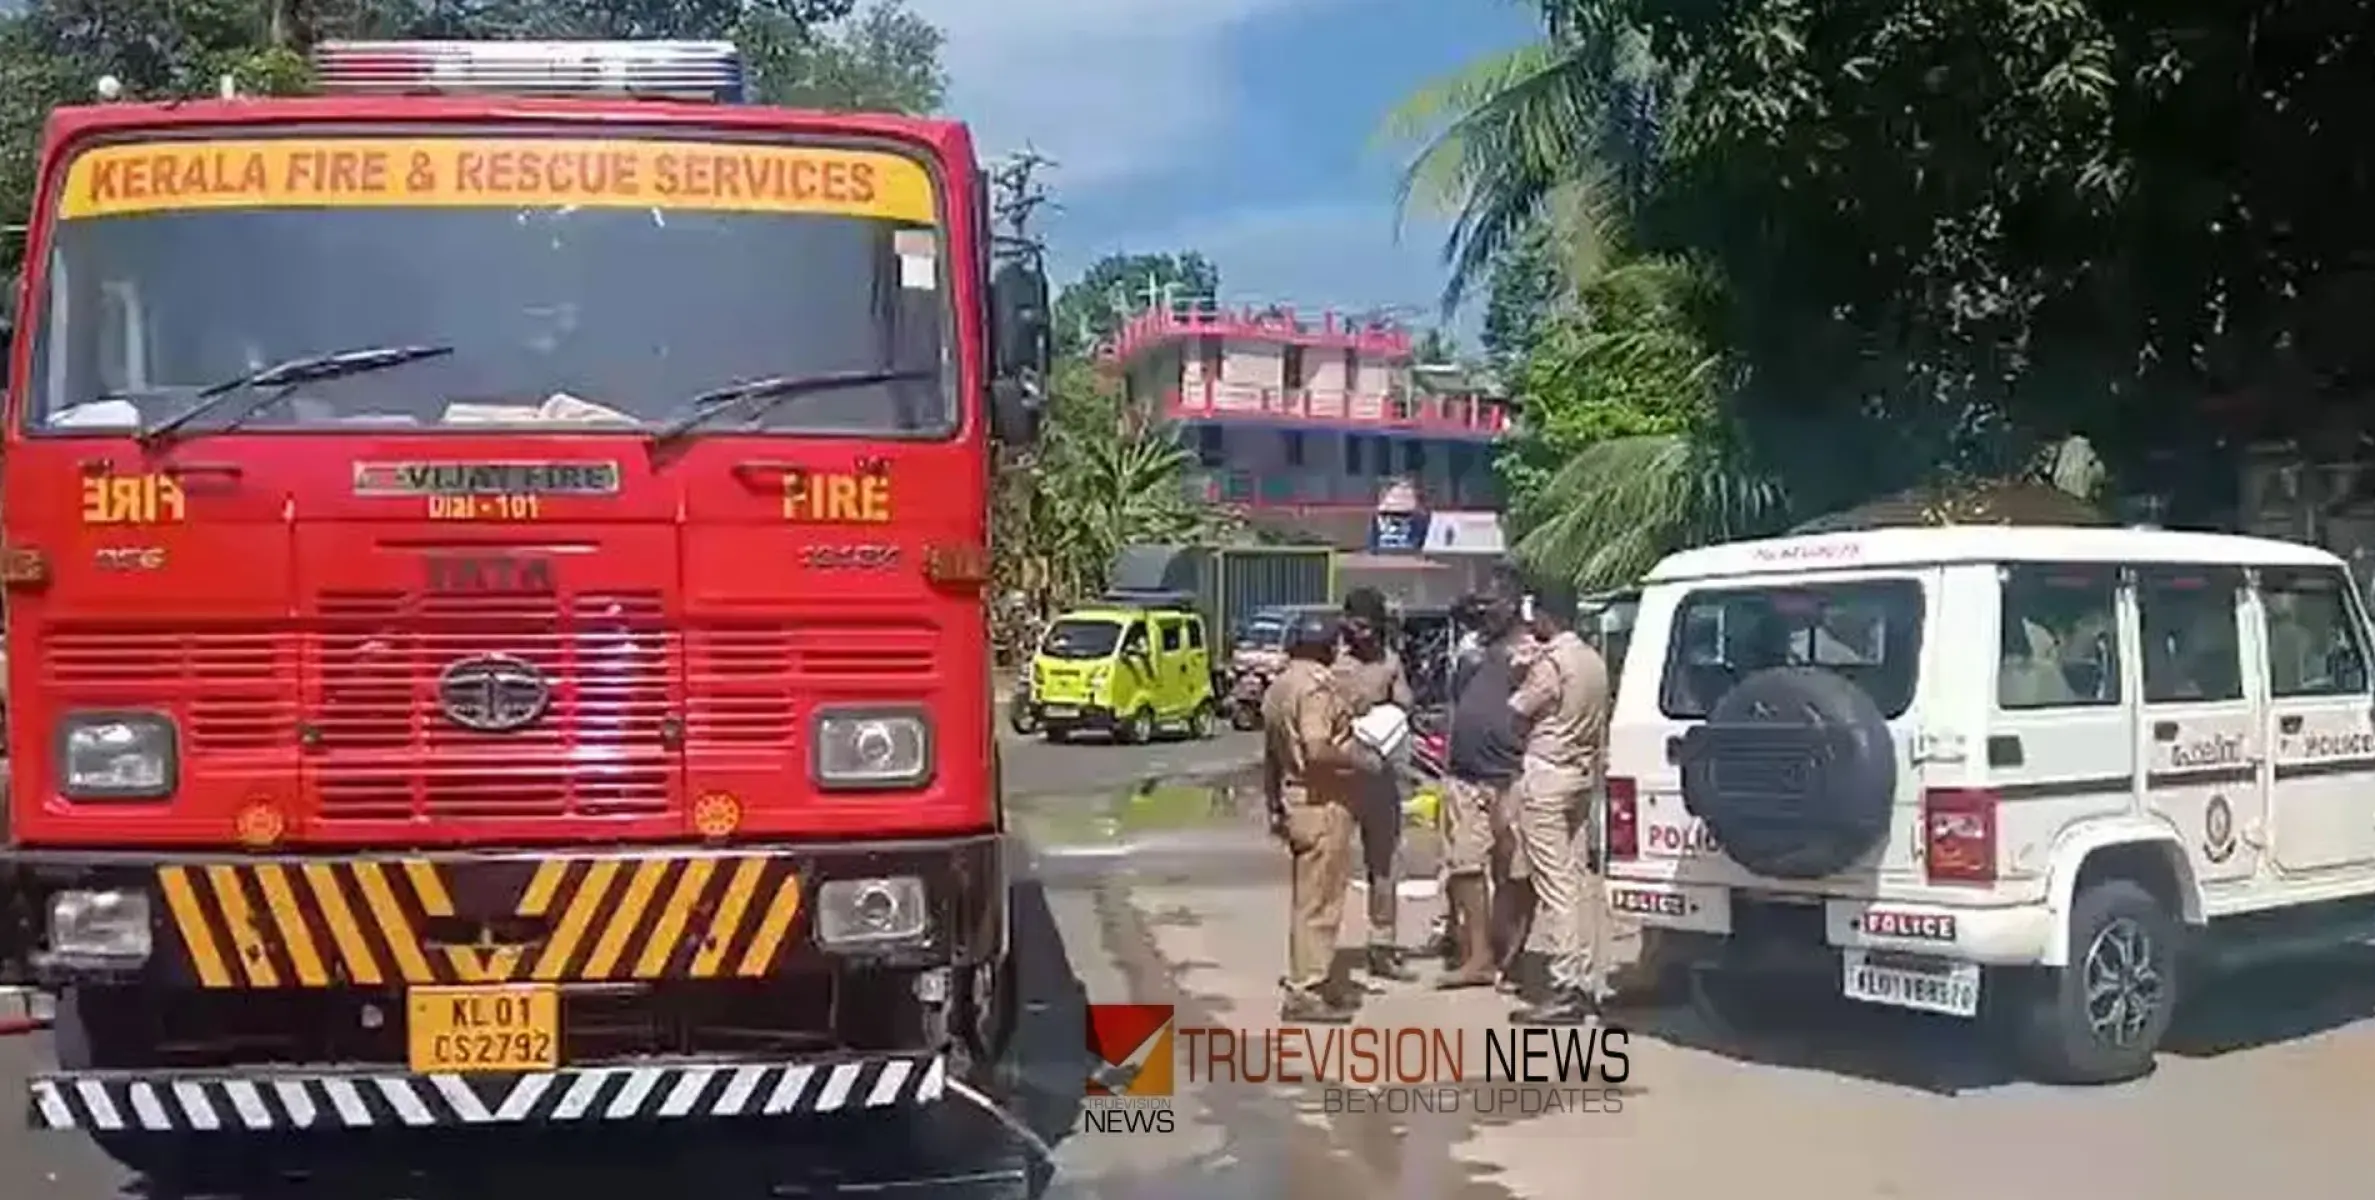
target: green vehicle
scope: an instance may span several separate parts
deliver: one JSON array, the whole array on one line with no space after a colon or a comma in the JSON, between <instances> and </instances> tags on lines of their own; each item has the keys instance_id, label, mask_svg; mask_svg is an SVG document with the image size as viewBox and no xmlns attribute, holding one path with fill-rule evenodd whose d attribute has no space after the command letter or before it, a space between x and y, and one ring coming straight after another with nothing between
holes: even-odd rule
<instances>
[{"instance_id":1,"label":"green vehicle","mask_svg":"<svg viewBox=\"0 0 2375 1200\"><path fill-rule=\"evenodd\" d=\"M1049 741L1062 741L1083 730L1104 733L1124 744L1144 743L1169 730L1199 739L1210 735L1214 708L1210 642L1207 627L1191 596L1115 594L1097 606L1069 612L1050 625L1042 639L1031 669L1028 704Z\"/></svg>"}]
</instances>

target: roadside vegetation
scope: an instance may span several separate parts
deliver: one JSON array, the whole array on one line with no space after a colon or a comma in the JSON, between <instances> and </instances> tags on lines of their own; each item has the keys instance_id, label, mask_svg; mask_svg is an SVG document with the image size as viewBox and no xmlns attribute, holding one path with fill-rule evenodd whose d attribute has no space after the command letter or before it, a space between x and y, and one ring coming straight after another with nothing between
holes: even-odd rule
<instances>
[{"instance_id":1,"label":"roadside vegetation","mask_svg":"<svg viewBox=\"0 0 2375 1200\"><path fill-rule=\"evenodd\" d=\"M1626 584L1665 550L1714 538L1769 533L1891 495L1888 519L2002 519L1998 498L2054 490L2095 502L2080 513L2147 501L2168 520L2211 519L2234 502L2225 452L2244 440L2353 427L2373 351L2353 337L2375 306L2366 271L2370 144L2344 133L2375 87L2367 3L2196 5L2146 11L2096 0L1916 0L1890 5L1812 5L1790 0L1682 7L1636 0L1535 0L1540 39L1423 89L1390 118L1387 132L1411 152L1406 201L1451 216L1449 300L1482 297L1486 350L1527 408L1526 432L1501 457L1522 555L1597 588Z\"/></svg>"}]
</instances>

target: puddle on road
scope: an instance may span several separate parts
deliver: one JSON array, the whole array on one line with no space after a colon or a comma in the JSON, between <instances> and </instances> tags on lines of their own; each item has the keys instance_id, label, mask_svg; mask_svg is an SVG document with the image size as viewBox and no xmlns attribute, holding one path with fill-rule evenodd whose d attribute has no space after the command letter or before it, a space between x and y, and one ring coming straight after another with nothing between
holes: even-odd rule
<instances>
[{"instance_id":1,"label":"puddle on road","mask_svg":"<svg viewBox=\"0 0 2375 1200\"><path fill-rule=\"evenodd\" d=\"M1258 789L1237 787L1231 780L1214 783L1157 783L1102 797L1034 797L1010 801L1010 811L1018 828L1038 846L1108 846L1170 835L1258 828Z\"/></svg>"},{"instance_id":2,"label":"puddle on road","mask_svg":"<svg viewBox=\"0 0 2375 1200\"><path fill-rule=\"evenodd\" d=\"M1247 769L1217 780L1145 781L1133 788L1102 795L1019 797L1007 801L1012 825L1044 863L1102 864L1158 874L1172 874L1221 868L1220 877L1232 877L1227 865L1252 866L1266 879L1275 873L1280 851L1267 831L1259 769ZM1431 789L1420 788L1405 805L1400 874L1404 880L1433 879L1440 854Z\"/></svg>"}]
</instances>

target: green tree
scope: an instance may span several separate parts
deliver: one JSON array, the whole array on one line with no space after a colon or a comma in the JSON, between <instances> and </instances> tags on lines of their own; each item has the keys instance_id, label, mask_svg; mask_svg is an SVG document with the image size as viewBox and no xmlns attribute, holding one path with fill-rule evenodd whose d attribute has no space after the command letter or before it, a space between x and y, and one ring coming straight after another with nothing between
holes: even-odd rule
<instances>
[{"instance_id":1,"label":"green tree","mask_svg":"<svg viewBox=\"0 0 2375 1200\"><path fill-rule=\"evenodd\" d=\"M1574 457L1534 450L1534 461L1567 465L1535 481L1533 524L1520 548L1557 545L1568 563L1631 529L1689 538L1841 509L1874 495L1975 495L2085 444L2093 475L2138 473L2157 454L2192 463L2217 433L2196 416L2204 396L2246 394L2278 422L2368 394L2375 353L2354 331L2375 315L2375 288L2363 284L2364 211L2375 190L2375 149L2340 132L2375 93L2375 77L2341 65L2370 44L2363 2L2310 13L2274 3L2145 11L2091 0L1810 6L1795 0L1680 6L1632 0L1541 0L1543 41L1478 67L1407 105L1398 128L1428 134L1407 191L1453 210L1452 289L1489 281L1488 341L1527 392L1530 437L1574 439L1645 416L1635 384L1688 356L1607 356L1650 313L1686 313L1649 329L1695 336L1716 366L1711 418L1653 442L1593 441ZM1549 198L1575 187L1600 194L1624 219L1599 267L1556 259L1595 249L1554 228ZM1661 263L1653 274L1696 279L1689 305L1623 308L1594 293L1631 258Z\"/></svg>"},{"instance_id":2,"label":"green tree","mask_svg":"<svg viewBox=\"0 0 2375 1200\"><path fill-rule=\"evenodd\" d=\"M1215 302L1220 282L1217 268L1199 252L1111 254L1095 262L1077 280L1062 289L1054 303L1054 330L1060 352L1083 355L1113 336L1127 316L1144 308L1151 300L1162 303Z\"/></svg>"},{"instance_id":3,"label":"green tree","mask_svg":"<svg viewBox=\"0 0 2375 1200\"><path fill-rule=\"evenodd\" d=\"M1420 363L1437 364L1457 361L1460 357L1458 345L1452 336L1439 326L1429 325L1416 330L1413 340L1413 358Z\"/></svg>"},{"instance_id":4,"label":"green tree","mask_svg":"<svg viewBox=\"0 0 2375 1200\"><path fill-rule=\"evenodd\" d=\"M1496 55L1423 88L1389 114L1384 133L1392 140L1419 145L1401 181L1401 199L1447 210L1454 220L1443 251L1449 274L1443 302L1450 309L1505 256L1515 253L1546 216L1556 196L1591 190L1585 206L1611 205L1628 217L1647 202L1664 148L1660 113L1677 84L1650 53L1648 38L1615 4L1565 0L1534 0L1545 22L1543 41Z\"/></svg>"},{"instance_id":5,"label":"green tree","mask_svg":"<svg viewBox=\"0 0 2375 1200\"><path fill-rule=\"evenodd\" d=\"M739 28L738 40L752 61L756 93L763 102L794 107L923 114L938 110L946 94L947 76L939 61L944 38L940 30L896 0L878 0L835 24L824 25L781 13L753 12Z\"/></svg>"},{"instance_id":6,"label":"green tree","mask_svg":"<svg viewBox=\"0 0 2375 1200\"><path fill-rule=\"evenodd\" d=\"M1233 536L1242 526L1232 513L1210 507L1190 495L1187 486L1194 459L1169 430L1152 426L1125 405L1116 381L1087 361L1074 356L1059 361L1048 389L1042 441L1029 460L1000 472L995 516L1001 587L1028 596L1038 610L1052 612L1102 592L1117 551L1130 544L1210 541Z\"/></svg>"},{"instance_id":7,"label":"green tree","mask_svg":"<svg viewBox=\"0 0 2375 1200\"><path fill-rule=\"evenodd\" d=\"M1529 348L1540 338L1545 322L1565 304L1569 290L1560 271L1548 224L1538 222L1489 264L1486 280L1486 298L1479 337L1488 361L1506 373L1514 373Z\"/></svg>"}]
</instances>

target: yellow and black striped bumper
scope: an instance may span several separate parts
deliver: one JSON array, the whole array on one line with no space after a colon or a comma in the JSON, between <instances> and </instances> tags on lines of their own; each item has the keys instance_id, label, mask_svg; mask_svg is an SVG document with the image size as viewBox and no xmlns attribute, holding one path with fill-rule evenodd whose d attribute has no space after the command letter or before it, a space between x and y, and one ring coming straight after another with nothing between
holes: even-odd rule
<instances>
[{"instance_id":1,"label":"yellow and black striped bumper","mask_svg":"<svg viewBox=\"0 0 2375 1200\"><path fill-rule=\"evenodd\" d=\"M916 874L926 879L937 932L922 954L935 961L972 961L1002 939L1003 873L994 837L944 843L777 851L649 851L557 856L280 857L167 860L136 873L155 898L157 939L145 974L154 983L216 989L267 989L523 982L616 983L763 978L785 971L814 950L808 901L818 883L837 876ZM128 884L119 866L108 873Z\"/></svg>"}]
</instances>

